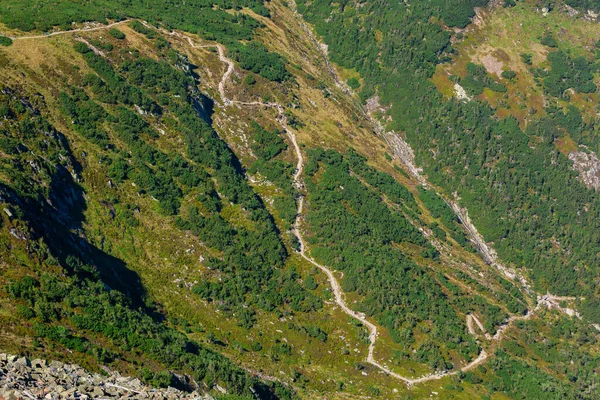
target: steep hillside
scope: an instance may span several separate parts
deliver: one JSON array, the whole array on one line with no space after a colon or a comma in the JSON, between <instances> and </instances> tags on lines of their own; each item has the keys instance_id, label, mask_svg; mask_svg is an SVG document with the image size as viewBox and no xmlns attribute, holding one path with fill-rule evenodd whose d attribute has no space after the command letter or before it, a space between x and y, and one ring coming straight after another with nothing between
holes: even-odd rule
<instances>
[{"instance_id":1,"label":"steep hillside","mask_svg":"<svg viewBox=\"0 0 600 400\"><path fill-rule=\"evenodd\" d=\"M598 394L592 380L599 362L595 316L595 193L582 185L552 141L525 131L518 115L498 120L491 107L475 99L466 103L441 98L429 79L444 87L443 63L464 56L451 26L465 28L481 2L463 2L456 6L377 2L339 6L325 2L253 2L155 2L151 8L140 2L107 1L81 4L63 0L35 7L3 2L0 7L4 36L0 50L0 191L2 203L0 291L1 350L75 363L95 372L105 365L155 386L197 390L222 398L512 398L593 398Z\"/></svg>"}]
</instances>

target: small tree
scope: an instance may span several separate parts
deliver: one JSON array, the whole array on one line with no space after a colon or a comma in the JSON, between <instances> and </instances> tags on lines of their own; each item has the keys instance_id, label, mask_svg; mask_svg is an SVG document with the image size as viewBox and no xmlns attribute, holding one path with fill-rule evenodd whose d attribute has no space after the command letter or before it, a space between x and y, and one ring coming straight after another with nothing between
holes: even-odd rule
<instances>
[{"instance_id":1,"label":"small tree","mask_svg":"<svg viewBox=\"0 0 600 400\"><path fill-rule=\"evenodd\" d=\"M317 285L313 277L312 276L308 276L304 281L304 287L309 290L315 290L317 287Z\"/></svg>"},{"instance_id":2,"label":"small tree","mask_svg":"<svg viewBox=\"0 0 600 400\"><path fill-rule=\"evenodd\" d=\"M358 89L360 87L360 83L358 79L353 77L353 78L348 79L347 82L348 86L349 86L354 90Z\"/></svg>"},{"instance_id":3,"label":"small tree","mask_svg":"<svg viewBox=\"0 0 600 400\"><path fill-rule=\"evenodd\" d=\"M108 32L112 37L116 39L121 40L125 39L126 35L121 31L115 28L111 28Z\"/></svg>"},{"instance_id":4,"label":"small tree","mask_svg":"<svg viewBox=\"0 0 600 400\"><path fill-rule=\"evenodd\" d=\"M0 46L8 47L8 46L12 45L13 41L11 38L4 36L0 36Z\"/></svg>"},{"instance_id":5,"label":"small tree","mask_svg":"<svg viewBox=\"0 0 600 400\"><path fill-rule=\"evenodd\" d=\"M244 80L244 83L249 86L253 85L256 83L256 79L254 75L251 73L247 75Z\"/></svg>"},{"instance_id":6,"label":"small tree","mask_svg":"<svg viewBox=\"0 0 600 400\"><path fill-rule=\"evenodd\" d=\"M506 70L501 73L502 77L509 80L513 80L516 76L516 74L514 71L510 70Z\"/></svg>"}]
</instances>

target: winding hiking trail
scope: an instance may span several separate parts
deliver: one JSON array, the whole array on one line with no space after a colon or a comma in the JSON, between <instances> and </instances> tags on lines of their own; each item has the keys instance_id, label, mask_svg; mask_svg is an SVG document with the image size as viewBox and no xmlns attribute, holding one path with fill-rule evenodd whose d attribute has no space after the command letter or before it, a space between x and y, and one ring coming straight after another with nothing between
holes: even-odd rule
<instances>
[{"instance_id":1,"label":"winding hiking trail","mask_svg":"<svg viewBox=\"0 0 600 400\"><path fill-rule=\"evenodd\" d=\"M331 269L315 261L307 252L307 246L301 231L301 225L304 207L304 200L302 174L304 166L304 159L300 147L297 142L296 136L293 131L289 129L283 105L273 102L246 102L229 99L225 92L225 85L234 71L234 62L225 56L225 47L220 44L196 45L191 37L172 31L170 35L185 39L192 48L217 48L219 60L228 66L218 84L218 90L224 107L233 105L250 106L258 106L276 109L278 114L277 120L284 130L293 145L297 160L296 170L293 176L294 185L298 191L296 220L293 225L293 234L297 237L299 244L299 253L301 257L325 273L327 277L335 298L335 302L345 314L361 322L369 330L369 342L368 353L366 361L380 370L393 377L406 383L408 387L422 382L439 379L456 374L460 371L447 371L426 375L416 378L410 378L399 374L384 366L375 360L374 354L378 331L377 326L368 320L364 314L351 309L345 301L344 294L336 277ZM459 370L466 371L473 368L487 360L488 355L483 348L477 357Z\"/></svg>"},{"instance_id":2,"label":"winding hiking trail","mask_svg":"<svg viewBox=\"0 0 600 400\"><path fill-rule=\"evenodd\" d=\"M490 356L483 347L475 359L458 369L450 371L441 371L415 378L406 377L391 370L375 360L374 352L378 334L378 327L368 320L364 314L351 309L345 301L344 293L332 270L326 266L320 264L307 254L307 246L304 239L301 228L304 206L304 187L302 176L304 165L304 160L300 147L297 142L295 133L289 129L283 106L275 102L263 102L259 101L247 102L229 99L225 92L225 86L236 68L234 62L226 56L226 49L222 44L216 43L201 45L196 45L191 37L175 31L169 31L159 28L163 33L186 40L190 47L198 49L205 48L217 48L219 61L228 66L218 84L218 91L224 108L233 105L248 106L256 106L275 109L278 115L277 120L284 130L293 145L297 160L296 170L293 176L294 185L298 191L297 202L297 214L292 230L299 243L299 255L312 265L318 268L326 274L335 298L335 302L345 314L357 320L369 330L369 342L367 362L392 377L404 382L409 388L414 385L428 381L440 379L470 370L485 362ZM574 300L575 298L560 297L547 294L543 296L538 295L536 305L533 309L522 315L511 316L499 327L493 336L488 332L476 316L471 314L467 315L467 326L470 334L477 336L474 323L488 340L491 346L504 338L505 333L512 325L516 321L529 319L543 306L556 309L563 313L580 318L579 313L573 309L561 307L558 303L565 300ZM106 25L95 27L77 29L50 33L45 35L12 37L13 40L42 39L63 34L96 31L113 27L131 21L123 20ZM485 245L483 256L493 263L502 266L497 262L495 253ZM335 76L336 85L340 85L342 89L346 89L340 82L324 51L323 52L329 72ZM467 228L471 236L478 236L478 232L472 224L468 224ZM311 40L319 47L318 41L314 36L310 36ZM457 215L464 210L453 208ZM419 182L424 182L423 176L417 176ZM469 218L463 215L461 220ZM140 21L145 25L150 26L144 21ZM303 26L307 31L309 27ZM414 171L419 170L413 166ZM369 114L368 118L373 119ZM481 242L485 243L481 237Z\"/></svg>"},{"instance_id":3,"label":"winding hiking trail","mask_svg":"<svg viewBox=\"0 0 600 400\"><path fill-rule=\"evenodd\" d=\"M224 106L236 105L247 106L258 106L277 109L278 115L277 120L288 136L293 145L297 160L297 165L293 177L294 185L298 191L296 217L292 230L299 243L299 254L307 261L325 273L327 277L335 298L335 303L349 316L361 322L369 330L369 342L367 362L387 374L406 383L409 388L414 385L428 381L437 380L471 370L487 361L490 356L483 347L477 357L459 369L451 371L443 371L425 375L417 378L410 378L396 373L375 360L374 353L378 333L377 326L368 320L364 314L351 309L347 304L344 298L344 294L336 277L331 269L319 263L307 254L307 246L301 231L301 224L303 216L304 200L302 175L304 164L304 158L293 131L289 129L283 106L275 102L247 102L228 99L225 93L225 84L234 71L234 62L225 56L225 47L220 44L214 44L197 46L189 36L174 32L169 34L185 38L190 46L194 48L217 48L220 61L227 65L227 68L218 84L218 90ZM548 294L544 296L538 296L535 308L522 315L511 316L499 327L493 336L485 330L484 326L475 315L467 314L467 322L471 321L475 322L491 345L503 339L506 331L517 321L528 320L544 305L549 308L554 308L561 312L579 317L578 313L570 309L560 307L557 302L566 299ZM495 254L490 250L491 258L495 261ZM478 233L475 227L471 225L474 232Z\"/></svg>"},{"instance_id":4,"label":"winding hiking trail","mask_svg":"<svg viewBox=\"0 0 600 400\"><path fill-rule=\"evenodd\" d=\"M345 301L344 294L336 277L331 269L315 261L307 252L307 246L301 231L301 225L304 207L304 200L302 174L304 166L304 160L301 150L294 133L287 125L287 119L284 113L284 108L281 104L273 102L246 102L229 99L225 93L225 84L234 71L234 62L225 56L225 47L220 44L196 45L191 37L177 32L169 32L170 35L185 39L192 48L217 48L219 60L228 66L217 86L224 107L233 105L250 106L258 106L277 109L278 115L277 120L284 130L293 145L297 160L296 170L293 176L294 185L298 191L296 220L293 225L293 234L297 237L299 244L299 254L307 261L325 273L327 277L335 298L335 302L345 314L361 322L369 330L369 342L368 353L366 361L380 370L393 377L406 383L408 387L416 384L457 374L461 371L467 371L485 362L489 356L487 352L482 349L477 357L459 370L439 372L422 376L417 378L410 378L396 373L375 360L374 354L378 331L377 326L368 320L364 314L351 309ZM514 320L520 317L511 317L504 326L505 330ZM496 341L501 339L503 330L498 329Z\"/></svg>"},{"instance_id":5,"label":"winding hiking trail","mask_svg":"<svg viewBox=\"0 0 600 400\"><path fill-rule=\"evenodd\" d=\"M111 23L112 24L91 27L83 28L79 28L71 30L51 32L46 34L41 35L25 36L8 36L10 39L15 40L38 39L41 39L59 35L81 32L87 32L103 30L111 28L131 21L130 19L123 20Z\"/></svg>"}]
</instances>

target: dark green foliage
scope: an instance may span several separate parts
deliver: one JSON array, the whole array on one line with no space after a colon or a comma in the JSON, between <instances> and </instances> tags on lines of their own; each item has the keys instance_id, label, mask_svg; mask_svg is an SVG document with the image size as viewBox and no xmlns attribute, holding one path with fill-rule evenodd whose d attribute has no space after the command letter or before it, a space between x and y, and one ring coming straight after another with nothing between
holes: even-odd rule
<instances>
[{"instance_id":1,"label":"dark green foliage","mask_svg":"<svg viewBox=\"0 0 600 400\"><path fill-rule=\"evenodd\" d=\"M322 342L326 342L328 337L327 333L318 327L314 326L305 326L304 329L308 335L312 337L317 339Z\"/></svg>"},{"instance_id":2,"label":"dark green foliage","mask_svg":"<svg viewBox=\"0 0 600 400\"><path fill-rule=\"evenodd\" d=\"M166 371L161 371L159 372L154 374L150 382L153 386L161 388L165 388L171 386L173 386L174 381L174 377L170 372Z\"/></svg>"},{"instance_id":3,"label":"dark green foliage","mask_svg":"<svg viewBox=\"0 0 600 400\"><path fill-rule=\"evenodd\" d=\"M558 46L556 41L552 36L552 35L548 33L542 38L540 42L541 44L552 48L556 48Z\"/></svg>"},{"instance_id":4,"label":"dark green foliage","mask_svg":"<svg viewBox=\"0 0 600 400\"><path fill-rule=\"evenodd\" d=\"M485 67L471 63L466 66L467 72L467 77L460 79L460 83L469 94L475 96L479 95L483 93L484 88L489 87L492 91L501 92L506 92L506 88L505 86L494 81L487 73Z\"/></svg>"},{"instance_id":5,"label":"dark green foliage","mask_svg":"<svg viewBox=\"0 0 600 400\"><path fill-rule=\"evenodd\" d=\"M262 345L260 344L261 343L256 341L252 343L251 347L253 351L257 352L262 350Z\"/></svg>"},{"instance_id":6,"label":"dark green foliage","mask_svg":"<svg viewBox=\"0 0 600 400\"><path fill-rule=\"evenodd\" d=\"M177 219L178 226L198 236L206 243L224 253L223 260L217 259L210 260L211 267L220 270L222 274L220 282L204 281L194 288L195 293L210 300L219 300L228 308L247 303L271 311L286 304L295 311L310 311L321 307L320 300L303 289L297 281L299 277L292 271L281 271L287 254L282 244L273 220L258 197L251 189L243 175L238 161L228 147L224 144L190 104L173 104L169 107L181 123L179 130L186 141L188 157L195 162L215 170L219 193L230 201L241 205L248 213L248 217L255 229L230 226L218 213L220 201L209 182L199 196L208 212L202 213L196 207L189 207L186 211L186 217ZM290 187L289 172L279 172L281 178L273 177L275 181L283 180L282 187ZM280 165L286 171L285 165L276 160L270 160L269 166ZM252 320L244 317L244 325L250 325ZM296 209L291 195L291 209ZM272 171L274 167L261 170Z\"/></svg>"},{"instance_id":7,"label":"dark green foliage","mask_svg":"<svg viewBox=\"0 0 600 400\"><path fill-rule=\"evenodd\" d=\"M315 290L317 287L317 285L313 277L312 276L308 276L304 281L304 287L309 290Z\"/></svg>"},{"instance_id":8,"label":"dark green foliage","mask_svg":"<svg viewBox=\"0 0 600 400\"><path fill-rule=\"evenodd\" d=\"M352 88L354 90L358 89L360 87L360 83L358 79L354 78L351 78L347 80L347 82L348 86Z\"/></svg>"},{"instance_id":9,"label":"dark green foliage","mask_svg":"<svg viewBox=\"0 0 600 400\"><path fill-rule=\"evenodd\" d=\"M320 328L316 326L297 326L289 323L289 328L303 333L322 342L326 342L328 337L327 333Z\"/></svg>"},{"instance_id":10,"label":"dark green foliage","mask_svg":"<svg viewBox=\"0 0 600 400\"><path fill-rule=\"evenodd\" d=\"M470 245L465 235L461 222L448 204L433 191L419 187L419 197L424 204L429 210L433 218L439 218L446 228L450 231L451 237L461 245L461 246L470 248ZM437 233L443 236L446 234Z\"/></svg>"},{"instance_id":11,"label":"dark green foliage","mask_svg":"<svg viewBox=\"0 0 600 400\"><path fill-rule=\"evenodd\" d=\"M194 288L196 292L209 299L219 299L224 311L234 313L240 325L249 329L255 323L255 308L274 311L284 307L296 312L307 312L321 307L321 301L301 287L299 276L292 271L283 269L287 255L272 217L248 184L238 160L202 116L203 101L192 76L181 72L190 70L184 57L169 57L181 70L163 61L132 59L117 67L82 46L80 51L88 64L97 74L84 76L84 86L94 94L92 99L83 90L73 88L59 96L61 109L69 124L81 134L82 140L103 145L97 150L101 165L99 172L105 171L114 186L130 180L135 183L140 195L150 195L156 199L162 212L168 215L179 215L176 219L178 226L195 234L205 243L223 254L223 259L210 260L211 267L221 270L222 282L205 281L210 286ZM244 379L229 371L220 376L221 357L200 352L195 344L189 345L181 335L146 317L145 311L131 307L131 314L117 316L110 310L128 307L110 299L116 292L107 291L95 265L67 257L64 264L70 273L68 283L76 298L86 292L90 303L70 299L69 308L57 303L70 295L68 290L59 297L36 300L33 309L37 319L49 324L64 319L66 314L77 329L123 340L113 344L116 348L135 349L171 369L197 371L199 379L212 379L244 386ZM158 134L149 122L159 120L168 113L174 131L182 136L186 150L185 159L179 154L158 150L155 145ZM115 225L135 228L139 223L135 215L136 207L132 205L108 204ZM227 204L232 203L244 210L251 228L233 227L220 216L221 198ZM38 124L37 118L22 118L23 134L40 142L41 147L53 130ZM38 184L35 178L17 176L16 183L29 185L18 189L25 193L34 193L42 201L46 184ZM36 283L25 280L23 284L14 286L14 294L25 298L41 291L35 288ZM78 351L97 351L86 342L81 343L67 335L58 336L68 338L59 342ZM202 202L201 212L194 205L179 212L184 193L192 195ZM5 107L5 116L11 117L25 105L18 101ZM3 152L16 153L11 147L19 144L5 135ZM272 158L286 146L275 133L279 148L273 152L264 152ZM157 375L152 377L154 384L167 384L167 375ZM56 336L41 329L38 335L57 341ZM122 276L121 286L132 281L126 275L106 273L110 276ZM106 109L95 100L100 97L112 103ZM140 327L149 334L141 338L137 332ZM202 362L213 364L210 373ZM53 202L67 206L67 202L54 199ZM31 169L24 168L22 174L27 175ZM104 318L119 318L119 323ZM99 359L109 357L98 352ZM120 287L110 281L110 288ZM106 302L97 300L104 297L110 300ZM23 317L29 317L24 308ZM110 136L104 129L109 126ZM271 144L261 141L267 148ZM284 166L286 177L290 174ZM173 343L174 348L163 343ZM70 248L62 243L61 248ZM100 132L102 136L90 134ZM70 246L75 249L86 247Z\"/></svg>"},{"instance_id":12,"label":"dark green foliage","mask_svg":"<svg viewBox=\"0 0 600 400\"><path fill-rule=\"evenodd\" d=\"M357 308L372 316L387 328L394 340L408 347L411 342L411 331L419 320L428 319L436 326L434 335L436 341L453 343L468 357L475 354L476 347L469 336L464 333L464 327L442 294L439 285L426 271L404 256L396 245L403 243L412 243L422 247L429 257L436 257L436 251L405 218L398 208L404 202L412 204L412 197L401 192L392 201L392 196L388 196L395 206L388 206L382 200L378 185L371 189L365 186L357 177L368 179L364 171L369 169L355 152L350 152L345 156L333 151L316 150L308 153L309 157L317 160L320 169L318 180L306 179L309 208L306 223L311 235L308 239L311 250L316 259L326 265L344 271L343 290L355 291L366 299L356 304ZM379 184L383 193L394 191L384 184ZM446 367L447 362L431 362L440 367ZM423 359L429 357L423 353Z\"/></svg>"},{"instance_id":13,"label":"dark green foliage","mask_svg":"<svg viewBox=\"0 0 600 400\"><path fill-rule=\"evenodd\" d=\"M439 10L440 16L448 26L463 28L471 22L471 18L475 15L474 7L482 7L487 5L489 0L461 0L450 2L442 0L432 0L429 6Z\"/></svg>"},{"instance_id":14,"label":"dark green foliage","mask_svg":"<svg viewBox=\"0 0 600 400\"><path fill-rule=\"evenodd\" d=\"M502 77L506 79L511 80L515 78L516 77L516 73L514 71L510 70L506 70L502 72Z\"/></svg>"},{"instance_id":15,"label":"dark green foliage","mask_svg":"<svg viewBox=\"0 0 600 400\"><path fill-rule=\"evenodd\" d=\"M88 40L91 45L98 49L103 50L107 52L111 52L114 48L113 44L107 41L93 38L91 38Z\"/></svg>"},{"instance_id":16,"label":"dark green foliage","mask_svg":"<svg viewBox=\"0 0 600 400\"><path fill-rule=\"evenodd\" d=\"M104 146L108 144L108 136L105 130L101 127L101 123L106 118L107 114L102 107L92 100L88 99L81 99L78 101L63 92L59 94L58 102L61 109L70 119L76 131L86 139L100 146Z\"/></svg>"},{"instance_id":17,"label":"dark green foliage","mask_svg":"<svg viewBox=\"0 0 600 400\"><path fill-rule=\"evenodd\" d=\"M10 295L16 298L21 298L27 300L29 304L33 305L36 295L39 290L40 283L37 280L30 276L24 276L21 280L14 282L8 286L7 290Z\"/></svg>"},{"instance_id":18,"label":"dark green foliage","mask_svg":"<svg viewBox=\"0 0 600 400\"><path fill-rule=\"evenodd\" d=\"M255 74L250 73L244 78L244 82L245 84L250 86L255 84L256 83L256 79L254 75Z\"/></svg>"},{"instance_id":19,"label":"dark green foliage","mask_svg":"<svg viewBox=\"0 0 600 400\"><path fill-rule=\"evenodd\" d=\"M148 28L141 22L137 20L136 20L129 22L129 27L134 30L134 31L145 35L149 34L152 30Z\"/></svg>"},{"instance_id":20,"label":"dark green foliage","mask_svg":"<svg viewBox=\"0 0 600 400\"><path fill-rule=\"evenodd\" d=\"M596 91L596 86L593 81L594 80L593 73L598 70L598 66L591 64L585 57L579 57L572 59L567 55L559 50L548 54L548 59L551 64L551 69L543 81L546 92L555 97L560 98L564 96L566 91L572 88L577 92L586 93L591 93Z\"/></svg>"},{"instance_id":21,"label":"dark green foliage","mask_svg":"<svg viewBox=\"0 0 600 400\"><path fill-rule=\"evenodd\" d=\"M269 161L287 148L287 146L281 137L281 133L276 130L269 132L257 123L253 121L251 125L251 128L253 132L253 143L251 147L255 155L259 158L265 161Z\"/></svg>"},{"instance_id":22,"label":"dark green foliage","mask_svg":"<svg viewBox=\"0 0 600 400\"><path fill-rule=\"evenodd\" d=\"M75 2L67 0L40 3L24 3L19 0L5 0L0 3L0 20L11 28L27 31L36 30L49 31L58 26L66 30L71 29L71 22L81 23L91 21L106 23L108 19L120 21L127 17L140 19L170 28L175 28L202 35L209 39L216 39L228 41L232 39L245 40L251 39L253 30L260 25L256 20L243 14L226 12L229 8L249 7L262 15L269 14L260 0L243 0L239 1L221 0L214 2L202 0L189 0L185 2L175 2L168 0L156 0L150 6L143 0L124 1L120 0L104 0L89 2ZM153 37L153 32L139 24L132 23L133 29Z\"/></svg>"},{"instance_id":23,"label":"dark green foliage","mask_svg":"<svg viewBox=\"0 0 600 400\"><path fill-rule=\"evenodd\" d=\"M155 103L146 96L143 95L139 88L129 84L104 58L90 51L85 51L84 58L88 64L98 75L101 81L95 80L87 80L87 83L91 84L98 90L104 90L105 94L110 96L115 101L121 102L127 105L137 105L142 111L153 113L160 113L159 109L156 103ZM102 89L105 84L106 88Z\"/></svg>"},{"instance_id":24,"label":"dark green foliage","mask_svg":"<svg viewBox=\"0 0 600 400\"><path fill-rule=\"evenodd\" d=\"M456 193L487 241L492 241L503 261L528 269L538 290L598 297L597 288L590 283L598 279L600 261L598 257L600 203L595 192L584 187L570 168L569 160L556 150L553 141L569 128L571 136L599 150L596 140L597 128L580 121L575 112L558 110L540 121L529 121L530 127L524 133L514 119L498 120L490 108L478 102L445 102L427 80L434 73L436 64L443 61L451 48L434 22L444 14L427 2L412 2L410 8L401 3L386 1L362 2L359 8L350 3L335 6L326 0L299 1L298 10L310 21L329 46L331 59L347 68L355 68L363 80L362 97L366 99L377 93L382 103L391 106L388 113L393 119L389 128L404 131L416 154L416 160L432 182L444 188L446 193ZM499 355L490 359L494 369L485 373L475 372L492 393L504 391L511 397L544 398L575 398L593 384L592 375L583 371L588 367L572 367L568 355L566 363L554 364L562 352L554 351L548 361L555 371L566 371L582 380L576 383L559 380L522 362ZM460 276L468 285L508 306L511 312L523 313L525 307L515 287L507 282L503 287L508 292L494 294L466 276ZM352 279L349 270L340 266L350 264L350 254L336 262L332 255L327 261L343 270L354 290L374 272L362 261L361 279ZM558 90L564 90L564 81L578 76L578 82L568 86L577 86L585 81L585 70L592 71L592 66L571 72L574 59L562 70ZM336 225L310 225L317 233L314 242L329 237L340 222L335 220ZM403 343L410 343L412 331L401 326L393 330ZM503 312L491 307L484 314L495 323L504 317ZM530 342L540 344L539 358L550 353L544 339L538 336ZM576 328L567 325L550 335L562 338ZM461 295L467 300L460 307L463 311L480 305ZM320 166L308 158L306 172L314 173ZM430 352L423 359L436 358L437 349L433 346L422 350ZM437 279L451 294L459 289ZM595 364L585 353L581 353L584 360L579 365ZM524 62L531 65L531 55L523 55ZM340 187L330 183L329 194ZM597 391L591 390L587 398L597 397ZM379 279L365 294L381 283ZM371 253L375 247L363 245ZM329 210L328 218L338 216ZM382 271L380 255L377 266ZM407 301L402 300L395 303L405 305ZM374 31L382 32L376 39ZM581 341L590 340L586 334Z\"/></svg>"},{"instance_id":25,"label":"dark green foliage","mask_svg":"<svg viewBox=\"0 0 600 400\"><path fill-rule=\"evenodd\" d=\"M2 152L8 156L0 161L0 168L11 183L0 183L1 198L19 219L19 229L31 240L32 251L27 258L27 275L8 284L6 290L18 306L16 317L33 320L31 332L39 343L52 342L75 353L82 353L95 357L101 364L114 361L137 362L142 358L159 370L151 375L150 382L156 385L170 385L173 377L169 370L190 374L194 379L211 387L217 383L226 386L230 392L251 396L255 391L268 398L290 398L291 392L277 385L264 384L233 365L228 359L190 340L183 334L169 327L160 311L145 305L144 291L137 276L120 260L95 247L83 234L83 214L86 204L82 189L73 179L82 170L70 150L68 141L47 122L26 98L11 90L0 96L0 101L8 107L14 119L0 122ZM88 101L82 92L74 90L73 97L62 94L63 107L69 112ZM115 205L115 217L133 225L132 206ZM147 127L123 110L119 115L130 129L141 131ZM108 117L97 113L91 121Z\"/></svg>"},{"instance_id":26,"label":"dark green foliage","mask_svg":"<svg viewBox=\"0 0 600 400\"><path fill-rule=\"evenodd\" d=\"M121 31L115 28L111 28L108 32L110 36L111 36L116 39L121 40L125 39L126 35Z\"/></svg>"},{"instance_id":27,"label":"dark green foliage","mask_svg":"<svg viewBox=\"0 0 600 400\"><path fill-rule=\"evenodd\" d=\"M290 356L292 353L292 349L290 345L286 343L277 342L272 348L272 354L277 358L282 355L285 356Z\"/></svg>"},{"instance_id":28,"label":"dark green foliage","mask_svg":"<svg viewBox=\"0 0 600 400\"><path fill-rule=\"evenodd\" d=\"M436 222L434 222L429 225L429 227L432 231L437 239L441 240L445 240L447 236L445 231L444 230L440 228L439 224Z\"/></svg>"},{"instance_id":29,"label":"dark green foliage","mask_svg":"<svg viewBox=\"0 0 600 400\"><path fill-rule=\"evenodd\" d=\"M597 1L593 0L565 0L565 3L570 6L575 8L583 12L585 12L588 10L600 11L600 6Z\"/></svg>"},{"instance_id":30,"label":"dark green foliage","mask_svg":"<svg viewBox=\"0 0 600 400\"><path fill-rule=\"evenodd\" d=\"M596 323L600 323L600 300L596 298L585 300L582 304L580 311L584 318L589 321Z\"/></svg>"},{"instance_id":31,"label":"dark green foliage","mask_svg":"<svg viewBox=\"0 0 600 400\"><path fill-rule=\"evenodd\" d=\"M427 4L411 3L410 12L403 6L385 0L364 4L358 9L347 3L344 8L355 14L343 13L324 0L317 0L309 4L299 0L299 10L314 24L329 46L331 58L346 68L355 68L363 80L365 98L370 97L376 87L381 103L392 105L388 113L393 119L392 128L405 131L409 142L415 150L417 160L433 183L445 188L447 193L457 192L475 224L488 241L493 242L500 256L504 261L528 268L537 287L543 291L578 294L583 287L591 296L595 292L591 284L598 275L599 256L595 244L599 242L600 222L594 217L600 208L598 197L579 182L566 157L556 151L553 140L560 135L562 126L570 126L570 135L598 149L594 139L582 133L587 129L596 129L581 123L577 126L577 115L573 112L553 114L558 119L547 118L530 124L525 134L514 119L496 120L490 108L477 102L451 104L444 101L427 81L450 46L430 19L441 14ZM571 59L559 50L548 55L552 68L543 82L549 93L561 96L570 86L579 91L595 90L595 85L589 79L596 66L583 58ZM479 66L468 66L477 90L481 90L485 74ZM377 30L383 33L379 43L372 33ZM531 64L531 55L523 55L524 61ZM561 249L552 246L557 240Z\"/></svg>"},{"instance_id":32,"label":"dark green foliage","mask_svg":"<svg viewBox=\"0 0 600 400\"><path fill-rule=\"evenodd\" d=\"M18 316L22 318L27 320L31 319L35 316L35 312L30 308L26 306L22 305L18 305L17 308L17 312Z\"/></svg>"},{"instance_id":33,"label":"dark green foliage","mask_svg":"<svg viewBox=\"0 0 600 400\"><path fill-rule=\"evenodd\" d=\"M0 105L0 118L1 118L7 119L15 117L11 109L8 104L4 103L3 103L1 104Z\"/></svg>"},{"instance_id":34,"label":"dark green foliage","mask_svg":"<svg viewBox=\"0 0 600 400\"><path fill-rule=\"evenodd\" d=\"M87 44L79 41L77 41L73 46L75 50L76 51L82 54L85 54L91 52L91 50Z\"/></svg>"},{"instance_id":35,"label":"dark green foliage","mask_svg":"<svg viewBox=\"0 0 600 400\"><path fill-rule=\"evenodd\" d=\"M13 41L11 38L4 36L0 36L0 46L8 47L8 46L12 45Z\"/></svg>"},{"instance_id":36,"label":"dark green foliage","mask_svg":"<svg viewBox=\"0 0 600 400\"><path fill-rule=\"evenodd\" d=\"M555 378L539 369L531 366L515 357L513 357L503 351L498 351L495 356L490 362L489 366L495 373L490 381L486 386L494 392L504 392L520 396L524 398L555 399L560 399L576 397L575 392L571 390ZM481 382L481 378L473 376L471 379ZM521 377L516 383L513 377L517 375Z\"/></svg>"},{"instance_id":37,"label":"dark green foliage","mask_svg":"<svg viewBox=\"0 0 600 400\"><path fill-rule=\"evenodd\" d=\"M251 147L254 153L258 158L250 167L248 171L253 174L258 173L281 189L282 195L274 197L274 204L279 217L290 227L296 216L296 203L295 199L296 193L292 183L292 176L294 172L293 165L275 157L288 147L281 137L281 133L276 130L270 132L255 122L251 122L252 141Z\"/></svg>"},{"instance_id":38,"label":"dark green foliage","mask_svg":"<svg viewBox=\"0 0 600 400\"><path fill-rule=\"evenodd\" d=\"M121 292L107 290L103 283L72 277L66 283L61 305L61 316L55 315L47 323L35 325L35 332L37 336L57 342L74 351L81 352L96 350L85 338L77 336L67 328L56 323L69 323L78 329L102 335L113 347L124 350L135 349L170 368L181 369L191 373L195 380L206 382L209 386L216 382L224 383L235 393L250 393L250 388L270 391L268 388L235 367L226 358L190 341L183 335L155 321L140 310L135 310L125 296ZM146 373L146 378L151 384L161 387L171 386L174 378L170 372L165 370L152 374ZM48 304L50 293L43 287L37 290L33 302L36 306L40 304ZM47 283L56 285L64 283L56 276L52 276Z\"/></svg>"},{"instance_id":39,"label":"dark green foliage","mask_svg":"<svg viewBox=\"0 0 600 400\"><path fill-rule=\"evenodd\" d=\"M399 183L388 174L377 170L371 167L366 164L366 158L360 155L355 151L350 149L345 156L354 173L361 177L365 182L381 191L388 199L394 203L402 204L409 208L416 208L416 204L412 193L405 187ZM309 174L308 169L305 173Z\"/></svg>"},{"instance_id":40,"label":"dark green foliage","mask_svg":"<svg viewBox=\"0 0 600 400\"><path fill-rule=\"evenodd\" d=\"M269 52L264 45L255 41L253 41L245 45L237 45L232 48L232 57L239 63L240 67L258 74L263 77L272 81L281 82L290 79L292 75L285 69L285 60L278 54L273 52Z\"/></svg>"}]
</instances>

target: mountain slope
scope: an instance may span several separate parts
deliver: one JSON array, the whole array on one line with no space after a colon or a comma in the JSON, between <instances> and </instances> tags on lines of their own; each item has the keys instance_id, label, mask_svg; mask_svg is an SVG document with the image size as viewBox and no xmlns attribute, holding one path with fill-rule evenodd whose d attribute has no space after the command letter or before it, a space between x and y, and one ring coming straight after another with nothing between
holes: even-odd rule
<instances>
[{"instance_id":1,"label":"mountain slope","mask_svg":"<svg viewBox=\"0 0 600 400\"><path fill-rule=\"evenodd\" d=\"M543 285L535 271L554 276L543 263L532 270L505 254L512 244L498 248L500 260L476 232L477 227L490 240L478 203L462 188L460 202L474 218L474 227L451 195L456 181L442 179L453 164L436 154L435 165L415 133L433 135L444 119L442 108L465 110L490 121L483 105L448 103L436 96L427 80L450 47L448 30L433 23L424 27L425 47L414 41L401 45L415 56L411 61L393 53L401 41L386 25L404 18L412 27L435 14L463 26L477 4L468 4L452 17L442 8L408 17L401 8L379 7L381 26L363 30L356 8L347 3L342 16L327 4L301 4L299 9L320 31L323 24L354 32L364 45L348 60L339 55L350 42L343 34L326 36L330 56L292 4L272 2L265 8L255 4L236 10L223 3L191 23L192 10L177 18L167 4L163 16L133 7L124 13L129 19L107 26L85 25L50 35L20 32L14 29L47 29L43 8L27 18L32 24L19 27L9 7L4 18L15 39L1 51L3 84L2 161L3 208L2 329L0 348L74 361L95 370L104 363L159 386L194 384L179 376L184 373L215 395L222 386L231 394L269 398L424 397L436 392L443 397L544 398L595 397L591 381L597 361L596 331L585 320L567 317L574 298L540 297L526 283L533 277L534 288L570 294L568 283L586 285L585 275ZM110 2L81 11L86 19L124 18L122 4ZM420 175L402 138L379 124L403 128L428 176ZM365 62L402 62L407 68L383 76ZM412 101L403 111L391 94L399 84ZM518 154L520 142L510 135L501 149ZM200 23L221 18L237 26L231 29ZM53 26L74 20L58 11ZM425 103L430 106L424 119L414 112ZM507 379L517 373L524 378L512 385ZM362 8L363 14L377 10L376 3ZM439 151L450 151L457 146L443 145ZM329 56L348 69L332 65ZM422 89L416 99L410 87Z\"/></svg>"}]
</instances>

